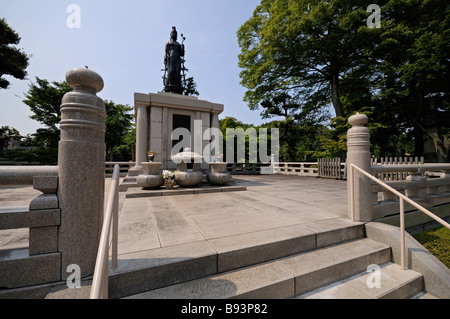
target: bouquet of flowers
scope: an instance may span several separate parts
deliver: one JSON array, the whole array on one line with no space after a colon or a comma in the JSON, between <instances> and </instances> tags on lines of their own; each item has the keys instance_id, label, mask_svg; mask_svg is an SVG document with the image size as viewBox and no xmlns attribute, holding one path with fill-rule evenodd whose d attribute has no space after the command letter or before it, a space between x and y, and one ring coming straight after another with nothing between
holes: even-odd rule
<instances>
[{"instance_id":1,"label":"bouquet of flowers","mask_svg":"<svg viewBox=\"0 0 450 319\"><path fill-rule=\"evenodd\" d=\"M214 162L223 162L223 153L216 153L214 157L213 163Z\"/></svg>"},{"instance_id":2,"label":"bouquet of flowers","mask_svg":"<svg viewBox=\"0 0 450 319\"><path fill-rule=\"evenodd\" d=\"M157 153L153 150L149 150L151 151L148 151L147 157L149 162L153 162L154 158L156 154Z\"/></svg>"},{"instance_id":3,"label":"bouquet of flowers","mask_svg":"<svg viewBox=\"0 0 450 319\"><path fill-rule=\"evenodd\" d=\"M163 173L163 177L165 181L166 182L170 181L174 181L178 179L178 177L177 172L170 171L168 170L164 170Z\"/></svg>"}]
</instances>

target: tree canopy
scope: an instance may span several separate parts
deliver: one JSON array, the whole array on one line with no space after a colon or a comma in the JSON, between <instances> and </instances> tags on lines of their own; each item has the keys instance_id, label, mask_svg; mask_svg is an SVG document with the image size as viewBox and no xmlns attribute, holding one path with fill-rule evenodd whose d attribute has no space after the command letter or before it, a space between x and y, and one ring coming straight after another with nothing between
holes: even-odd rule
<instances>
[{"instance_id":1,"label":"tree canopy","mask_svg":"<svg viewBox=\"0 0 450 319\"><path fill-rule=\"evenodd\" d=\"M21 80L25 79L27 74L26 69L29 64L29 56L20 49L14 46L19 44L20 40L19 36L7 23L6 18L0 18L0 89L7 89L11 83L7 79L3 78L4 74Z\"/></svg>"},{"instance_id":2,"label":"tree canopy","mask_svg":"<svg viewBox=\"0 0 450 319\"><path fill-rule=\"evenodd\" d=\"M105 106L107 114L105 122L106 126L105 140L107 153L110 161L113 161L114 154L119 155L121 152L126 150L120 147L126 144L127 134L131 129L132 125L133 115L127 112L133 111L133 108L127 105L119 104L115 104L114 102L106 100L105 102ZM127 151L131 151L130 149L126 149Z\"/></svg>"},{"instance_id":3,"label":"tree canopy","mask_svg":"<svg viewBox=\"0 0 450 319\"><path fill-rule=\"evenodd\" d=\"M70 86L64 81L60 82L56 81L50 82L47 80L36 77L36 83L31 83L23 101L34 114L29 117L43 124L44 128L39 128L35 134L35 143L42 147L52 149L56 152L60 138L60 132L59 125L61 118L61 113L60 108L63 96L72 90ZM132 110L131 106L119 104L105 100L106 116L105 122L106 126L105 140L107 152L110 160L112 160L114 155L118 156L125 152L128 158L131 151L130 147L126 148L120 147L126 143L126 138L127 134L132 128L132 123L133 115L127 112Z\"/></svg>"},{"instance_id":4,"label":"tree canopy","mask_svg":"<svg viewBox=\"0 0 450 319\"><path fill-rule=\"evenodd\" d=\"M449 99L450 4L444 0L381 0L377 2L381 9L381 27L369 28L367 22L371 13L366 11L371 1L351 0L262 0L255 10L252 17L239 28L237 35L240 48L239 61L241 84L248 89L243 97L251 109L263 108L263 117L269 112L280 113L273 102L280 96L288 94L293 105L297 106L293 111L296 120L304 123L304 119L323 118L331 105L336 119L330 124L338 134L332 137L337 144L346 132L340 129L344 120L357 111L369 113L374 134L372 138L381 156L396 156L398 152L405 152L405 140L414 140L413 154L417 156L424 155L426 140L431 141L437 154L430 160L449 161L450 136Z\"/></svg>"},{"instance_id":5,"label":"tree canopy","mask_svg":"<svg viewBox=\"0 0 450 319\"><path fill-rule=\"evenodd\" d=\"M377 33L377 29L368 29L365 25L365 19L368 15L365 8L360 5L361 1L345 0L323 1L308 0L302 1L276 0L263 0L249 20L240 27L237 34L240 48L239 65L242 69L241 75L242 83L248 90L245 94L244 100L248 102L251 109L255 109L262 100L270 100L281 93L288 93L306 108L313 110L319 105L323 106L332 102L336 116L345 116L341 98L341 78L349 74L367 76L367 68L370 62L364 49L372 33Z\"/></svg>"},{"instance_id":6,"label":"tree canopy","mask_svg":"<svg viewBox=\"0 0 450 319\"><path fill-rule=\"evenodd\" d=\"M60 123L61 117L60 107L63 96L73 89L64 81L60 82L55 81L51 82L47 80L36 77L36 83L30 83L28 92L25 95L25 99L23 99L23 103L29 106L33 114L30 118L43 124L46 127L39 128L35 134L37 144L43 147L56 148L58 147L60 132L58 125Z\"/></svg>"}]
</instances>

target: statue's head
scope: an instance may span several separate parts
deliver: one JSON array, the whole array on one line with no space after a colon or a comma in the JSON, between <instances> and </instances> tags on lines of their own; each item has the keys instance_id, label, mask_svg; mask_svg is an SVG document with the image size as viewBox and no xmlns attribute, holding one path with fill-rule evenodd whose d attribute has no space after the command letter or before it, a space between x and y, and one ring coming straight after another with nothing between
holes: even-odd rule
<instances>
[{"instance_id":1,"label":"statue's head","mask_svg":"<svg viewBox=\"0 0 450 319\"><path fill-rule=\"evenodd\" d=\"M176 40L177 40L177 31L175 25L174 27L173 25L172 30L170 34L171 39Z\"/></svg>"}]
</instances>

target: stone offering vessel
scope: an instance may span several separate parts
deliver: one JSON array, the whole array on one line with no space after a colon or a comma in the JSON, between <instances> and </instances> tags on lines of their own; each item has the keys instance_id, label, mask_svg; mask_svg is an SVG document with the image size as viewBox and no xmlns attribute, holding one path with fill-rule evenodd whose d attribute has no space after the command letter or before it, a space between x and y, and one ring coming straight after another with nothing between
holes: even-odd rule
<instances>
[{"instance_id":1,"label":"stone offering vessel","mask_svg":"<svg viewBox=\"0 0 450 319\"><path fill-rule=\"evenodd\" d=\"M164 184L164 179L162 175L161 170L162 162L143 162L141 163L143 174L137 176L137 184L144 189L151 189L158 188Z\"/></svg>"},{"instance_id":2,"label":"stone offering vessel","mask_svg":"<svg viewBox=\"0 0 450 319\"><path fill-rule=\"evenodd\" d=\"M227 164L229 163L223 162L212 162L210 163L209 163L211 170L207 173L206 177L208 182L213 185L224 185L228 183L231 179L231 175L227 170Z\"/></svg>"}]
</instances>

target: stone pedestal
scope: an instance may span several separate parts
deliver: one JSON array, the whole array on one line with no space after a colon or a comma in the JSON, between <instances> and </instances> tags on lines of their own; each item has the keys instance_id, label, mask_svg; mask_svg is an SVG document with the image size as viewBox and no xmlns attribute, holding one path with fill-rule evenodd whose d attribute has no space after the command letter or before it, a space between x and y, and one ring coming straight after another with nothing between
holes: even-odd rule
<instances>
[{"instance_id":1,"label":"stone pedestal","mask_svg":"<svg viewBox=\"0 0 450 319\"><path fill-rule=\"evenodd\" d=\"M212 171L208 172L206 177L208 182L213 185L224 185L228 183L231 179L231 175L227 170L227 164L229 163L219 162L213 162L209 163L211 170Z\"/></svg>"},{"instance_id":2,"label":"stone pedestal","mask_svg":"<svg viewBox=\"0 0 450 319\"><path fill-rule=\"evenodd\" d=\"M370 145L370 134L368 128L364 126L369 122L367 116L358 113L350 117L348 121L352 128L349 129L347 135L347 170L350 170L350 164L353 164L366 171L372 175ZM372 221L372 205L371 180L354 169L354 174L353 179L354 183L355 221L367 222ZM348 188L348 213L350 218L351 211L350 194L351 191L349 182L347 182Z\"/></svg>"},{"instance_id":3,"label":"stone pedestal","mask_svg":"<svg viewBox=\"0 0 450 319\"><path fill-rule=\"evenodd\" d=\"M198 99L197 97L163 92L145 94L141 93L135 93L134 97L136 122L136 135L137 139L136 144L136 163L140 163L146 161L146 155L149 150L153 149L156 153L155 161L159 161L163 163L163 169L172 170L176 169L176 164L170 160L172 155L179 152L179 150L172 152L173 143L172 138L173 131L178 128L185 128L189 131L190 135L184 142L183 148L189 148L202 155L203 150L210 142L207 135L207 130L211 128L218 128L219 124L218 115L223 112L224 106L220 104ZM207 169L207 163L202 163L200 168ZM181 123L176 120L183 117ZM177 136L173 138L178 140Z\"/></svg>"},{"instance_id":4,"label":"stone pedestal","mask_svg":"<svg viewBox=\"0 0 450 319\"><path fill-rule=\"evenodd\" d=\"M164 184L164 179L162 175L161 170L162 162L142 162L140 166L142 167L143 174L139 175L137 178L137 184L144 189L153 189L158 188Z\"/></svg>"},{"instance_id":5,"label":"stone pedestal","mask_svg":"<svg viewBox=\"0 0 450 319\"><path fill-rule=\"evenodd\" d=\"M58 233L58 250L61 254L61 264L62 280L67 279L71 272L67 272L68 265L75 264L80 267L82 277L92 275L94 271L103 219L105 183L105 122L106 112L103 100L96 96L96 93L102 90L104 85L102 78L96 73L86 68L69 70L66 75L66 82L74 89L63 97L61 107L61 120L60 124L61 134L58 152L58 174L59 178L58 193L58 198L61 211L61 223Z\"/></svg>"}]
</instances>

